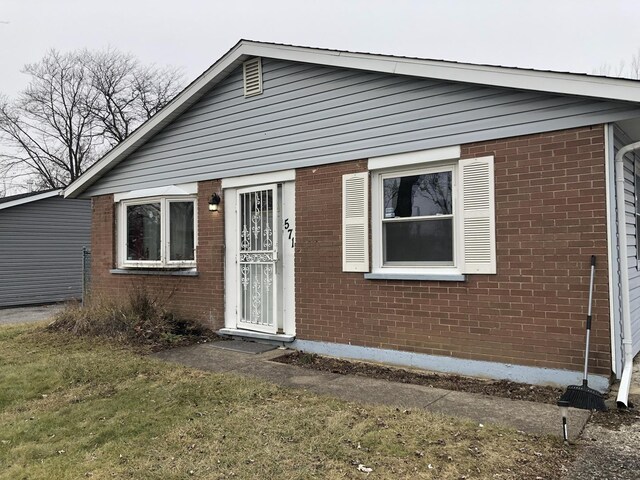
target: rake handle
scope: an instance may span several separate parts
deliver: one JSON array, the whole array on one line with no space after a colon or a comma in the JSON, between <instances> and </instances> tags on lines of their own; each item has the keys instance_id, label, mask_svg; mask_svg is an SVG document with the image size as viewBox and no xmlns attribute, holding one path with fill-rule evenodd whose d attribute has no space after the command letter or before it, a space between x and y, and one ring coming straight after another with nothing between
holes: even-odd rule
<instances>
[{"instance_id":1,"label":"rake handle","mask_svg":"<svg viewBox=\"0 0 640 480\"><path fill-rule=\"evenodd\" d=\"M590 283L589 288L588 311L586 325L586 337L585 356L584 363L583 386L588 386L588 365L590 341L590 337L592 318L592 308L593 292L595 268L596 263L596 259L595 255L591 255L591 262Z\"/></svg>"}]
</instances>

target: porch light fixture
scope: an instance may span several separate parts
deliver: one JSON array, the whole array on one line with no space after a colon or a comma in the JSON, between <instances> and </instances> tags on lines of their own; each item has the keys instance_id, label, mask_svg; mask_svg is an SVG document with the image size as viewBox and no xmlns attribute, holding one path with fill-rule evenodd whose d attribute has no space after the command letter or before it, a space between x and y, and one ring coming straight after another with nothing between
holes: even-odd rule
<instances>
[{"instance_id":1,"label":"porch light fixture","mask_svg":"<svg viewBox=\"0 0 640 480\"><path fill-rule=\"evenodd\" d=\"M215 212L218 211L218 208L221 200L220 196L216 193L213 193L209 201L209 211Z\"/></svg>"},{"instance_id":2,"label":"porch light fixture","mask_svg":"<svg viewBox=\"0 0 640 480\"><path fill-rule=\"evenodd\" d=\"M565 443L568 443L568 432L567 423L568 411L570 402L561 400L557 402L558 407L559 407L562 419L563 439Z\"/></svg>"}]
</instances>

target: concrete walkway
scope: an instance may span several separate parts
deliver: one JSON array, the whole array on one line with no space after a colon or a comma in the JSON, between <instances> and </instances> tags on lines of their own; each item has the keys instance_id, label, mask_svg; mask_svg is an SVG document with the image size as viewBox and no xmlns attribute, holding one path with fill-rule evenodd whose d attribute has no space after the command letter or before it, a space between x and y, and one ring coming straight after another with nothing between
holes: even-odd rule
<instances>
[{"instance_id":1,"label":"concrete walkway","mask_svg":"<svg viewBox=\"0 0 640 480\"><path fill-rule=\"evenodd\" d=\"M508 399L393 382L351 375L332 374L269 361L284 354L284 350L273 350L258 355L224 350L212 344L202 344L156 353L156 357L163 360L214 372L235 374L259 378L285 387L300 388L319 394L337 397L349 401L389 405L402 408L421 409L456 417L464 417L483 424L496 423L532 434L551 435L561 438L561 421L558 408L553 405ZM570 438L575 441L590 417L590 412L571 408L568 421Z\"/></svg>"},{"instance_id":2,"label":"concrete walkway","mask_svg":"<svg viewBox=\"0 0 640 480\"><path fill-rule=\"evenodd\" d=\"M0 309L0 325L16 324L42 321L51 319L53 316L64 308L64 304L54 304L50 305L46 305L10 308L4 308Z\"/></svg>"}]
</instances>

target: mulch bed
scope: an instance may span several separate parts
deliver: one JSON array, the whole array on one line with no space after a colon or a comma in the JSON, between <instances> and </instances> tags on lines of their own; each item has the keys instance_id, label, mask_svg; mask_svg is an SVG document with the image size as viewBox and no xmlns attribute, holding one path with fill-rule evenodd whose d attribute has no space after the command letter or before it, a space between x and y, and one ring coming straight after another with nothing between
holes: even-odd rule
<instances>
[{"instance_id":1,"label":"mulch bed","mask_svg":"<svg viewBox=\"0 0 640 480\"><path fill-rule=\"evenodd\" d=\"M424 373L398 368L356 361L349 361L301 352L294 352L272 359L277 362L294 365L305 368L346 375L350 374L403 383L414 384L449 390L483 394L507 398L515 400L523 400L544 403L555 404L564 391L562 389L548 386L537 386L504 380L486 380L455 375L432 373Z\"/></svg>"}]
</instances>

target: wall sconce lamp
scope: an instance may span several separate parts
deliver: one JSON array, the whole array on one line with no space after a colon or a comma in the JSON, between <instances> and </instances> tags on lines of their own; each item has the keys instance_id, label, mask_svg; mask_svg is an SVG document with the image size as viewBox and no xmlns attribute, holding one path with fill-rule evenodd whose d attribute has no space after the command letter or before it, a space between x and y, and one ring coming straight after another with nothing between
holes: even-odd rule
<instances>
[{"instance_id":1,"label":"wall sconce lamp","mask_svg":"<svg viewBox=\"0 0 640 480\"><path fill-rule=\"evenodd\" d=\"M215 212L218 211L218 208L221 200L220 196L216 193L213 193L209 201L209 211Z\"/></svg>"}]
</instances>

